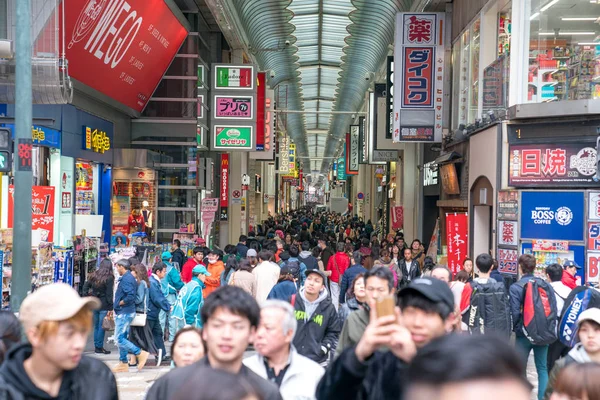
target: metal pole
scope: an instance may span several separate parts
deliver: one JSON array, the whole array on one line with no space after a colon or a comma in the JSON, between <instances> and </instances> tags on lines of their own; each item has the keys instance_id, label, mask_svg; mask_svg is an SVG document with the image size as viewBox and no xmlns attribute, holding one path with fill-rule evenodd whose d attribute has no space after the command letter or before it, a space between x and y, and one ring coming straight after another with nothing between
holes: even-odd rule
<instances>
[{"instance_id":1,"label":"metal pole","mask_svg":"<svg viewBox=\"0 0 600 400\"><path fill-rule=\"evenodd\" d=\"M15 245L13 247L11 306L13 313L18 311L23 300L31 289L31 273L32 197L32 187L33 175L30 167L28 171L21 171L19 165L19 139L31 139L32 111L32 70L31 61L32 55L31 32L31 0L18 0L16 4L16 98L15 123L16 128L15 139L15 168L14 175L15 179L13 236Z\"/></svg>"}]
</instances>

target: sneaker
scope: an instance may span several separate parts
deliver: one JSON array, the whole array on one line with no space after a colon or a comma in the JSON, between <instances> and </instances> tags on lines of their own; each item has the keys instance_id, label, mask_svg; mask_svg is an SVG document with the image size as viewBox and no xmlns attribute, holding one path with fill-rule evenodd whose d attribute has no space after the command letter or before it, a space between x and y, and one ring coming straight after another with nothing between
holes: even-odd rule
<instances>
[{"instance_id":1,"label":"sneaker","mask_svg":"<svg viewBox=\"0 0 600 400\"><path fill-rule=\"evenodd\" d=\"M137 357L138 364L137 369L138 367L138 371L142 370L146 363L149 356L149 352L142 350L139 355L135 356Z\"/></svg>"},{"instance_id":2,"label":"sneaker","mask_svg":"<svg viewBox=\"0 0 600 400\"><path fill-rule=\"evenodd\" d=\"M112 369L113 373L125 372L129 372L129 366L127 363L119 362L119 364L118 364Z\"/></svg>"},{"instance_id":3,"label":"sneaker","mask_svg":"<svg viewBox=\"0 0 600 400\"><path fill-rule=\"evenodd\" d=\"M156 365L159 366L160 366L163 358L163 352L161 348L160 350L159 348L158 353L156 360Z\"/></svg>"}]
</instances>

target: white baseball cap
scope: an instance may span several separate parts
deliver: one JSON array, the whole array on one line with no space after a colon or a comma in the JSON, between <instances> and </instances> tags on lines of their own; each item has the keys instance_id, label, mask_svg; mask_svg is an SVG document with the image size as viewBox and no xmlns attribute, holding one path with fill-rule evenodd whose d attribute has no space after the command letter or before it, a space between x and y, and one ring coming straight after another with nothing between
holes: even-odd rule
<instances>
[{"instance_id":1,"label":"white baseball cap","mask_svg":"<svg viewBox=\"0 0 600 400\"><path fill-rule=\"evenodd\" d=\"M578 319L577 321L577 325L579 326L585 321L591 321L595 322L600 325L600 308L588 308L588 309L584 311L580 314Z\"/></svg>"}]
</instances>

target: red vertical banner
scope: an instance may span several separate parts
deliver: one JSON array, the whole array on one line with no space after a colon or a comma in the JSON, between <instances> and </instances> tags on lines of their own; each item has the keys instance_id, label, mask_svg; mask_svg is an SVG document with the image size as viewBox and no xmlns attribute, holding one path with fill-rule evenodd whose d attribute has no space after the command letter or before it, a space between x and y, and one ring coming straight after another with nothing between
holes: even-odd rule
<instances>
[{"instance_id":1,"label":"red vertical banner","mask_svg":"<svg viewBox=\"0 0 600 400\"><path fill-rule=\"evenodd\" d=\"M393 230L397 230L403 228L403 206L394 206L393 205L391 214L392 224L392 228Z\"/></svg>"},{"instance_id":2,"label":"red vertical banner","mask_svg":"<svg viewBox=\"0 0 600 400\"><path fill-rule=\"evenodd\" d=\"M41 241L49 242L53 242L54 222L54 212L55 188L47 186L32 186L32 231L40 231ZM14 208L14 186L10 184L9 188L8 211L8 228L13 228Z\"/></svg>"},{"instance_id":3,"label":"red vertical banner","mask_svg":"<svg viewBox=\"0 0 600 400\"><path fill-rule=\"evenodd\" d=\"M220 219L222 221L228 221L228 207L229 197L228 193L229 187L229 154L223 153L221 156L221 169L220 192L220 204L221 208Z\"/></svg>"},{"instance_id":4,"label":"red vertical banner","mask_svg":"<svg viewBox=\"0 0 600 400\"><path fill-rule=\"evenodd\" d=\"M266 76L265 72L258 72L257 76L256 119L256 151L265 151L265 127L266 123L265 119L266 97Z\"/></svg>"},{"instance_id":5,"label":"red vertical banner","mask_svg":"<svg viewBox=\"0 0 600 400\"><path fill-rule=\"evenodd\" d=\"M467 256L468 236L468 215L465 213L455 213L453 214L446 214L446 234L447 254L448 266L454 274L458 273L462 267L462 263Z\"/></svg>"}]
</instances>

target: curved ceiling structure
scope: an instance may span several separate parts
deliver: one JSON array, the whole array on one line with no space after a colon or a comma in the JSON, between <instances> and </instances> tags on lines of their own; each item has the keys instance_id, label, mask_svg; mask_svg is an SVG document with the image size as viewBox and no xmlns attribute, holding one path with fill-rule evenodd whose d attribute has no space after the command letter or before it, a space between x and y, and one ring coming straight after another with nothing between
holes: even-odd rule
<instances>
[{"instance_id":1,"label":"curved ceiling structure","mask_svg":"<svg viewBox=\"0 0 600 400\"><path fill-rule=\"evenodd\" d=\"M298 156L303 160L304 169L325 174L345 139L345 134L351 121L351 114L327 114L331 111L355 112L359 110L372 80L366 80L365 76L377 72L385 60L394 35L395 17L397 12L410 9L413 0L228 0L230 9L234 9L248 42L248 50L256 59L261 69L274 71L274 77L268 83L277 90L278 108L305 112L299 113L279 114L286 119L287 132L297 145Z\"/></svg>"}]
</instances>

